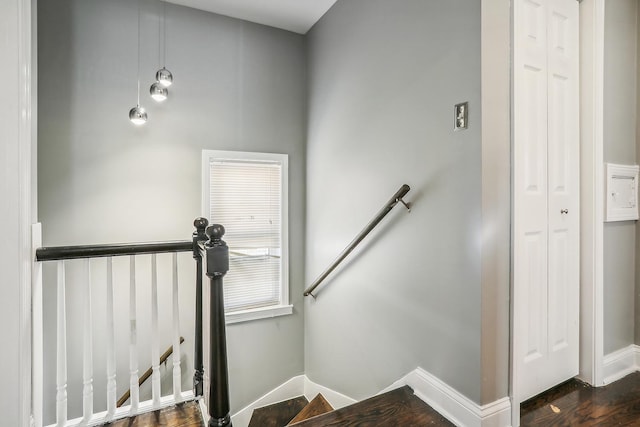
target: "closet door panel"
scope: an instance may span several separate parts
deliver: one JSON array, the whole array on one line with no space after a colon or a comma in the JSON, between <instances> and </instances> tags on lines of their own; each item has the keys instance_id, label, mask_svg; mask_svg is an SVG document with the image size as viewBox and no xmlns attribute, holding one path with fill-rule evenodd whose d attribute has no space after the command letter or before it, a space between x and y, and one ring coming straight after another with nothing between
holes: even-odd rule
<instances>
[{"instance_id":1,"label":"closet door panel","mask_svg":"<svg viewBox=\"0 0 640 427\"><path fill-rule=\"evenodd\" d=\"M549 199L548 203L549 241L548 265L549 313L549 383L552 386L578 374L579 366L579 174L579 105L578 6L576 0L554 0L549 3L548 14L548 73L549 77L548 100L548 145Z\"/></svg>"},{"instance_id":2,"label":"closet door panel","mask_svg":"<svg viewBox=\"0 0 640 427\"><path fill-rule=\"evenodd\" d=\"M538 388L537 379L527 373L537 372L544 368L547 359L548 323L547 313L548 239L547 207L548 193L547 149L548 105L547 93L548 81L547 46L547 0L517 0L514 9L519 25L515 26L514 75L514 219L514 284L514 360L516 365L519 395L528 395Z\"/></svg>"},{"instance_id":3,"label":"closet door panel","mask_svg":"<svg viewBox=\"0 0 640 427\"><path fill-rule=\"evenodd\" d=\"M576 375L578 371L578 256L578 166L579 162L578 131L578 26L578 4L576 0L516 0L514 4L514 144L513 148L514 176L514 285L513 346L515 375L514 382L516 398L522 401Z\"/></svg>"}]
</instances>

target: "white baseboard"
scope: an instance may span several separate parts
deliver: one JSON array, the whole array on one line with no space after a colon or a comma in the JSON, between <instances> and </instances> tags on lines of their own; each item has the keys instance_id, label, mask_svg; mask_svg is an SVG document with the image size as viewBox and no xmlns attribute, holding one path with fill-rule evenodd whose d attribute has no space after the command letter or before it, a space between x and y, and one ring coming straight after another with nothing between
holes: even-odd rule
<instances>
[{"instance_id":1,"label":"white baseboard","mask_svg":"<svg viewBox=\"0 0 640 427\"><path fill-rule=\"evenodd\" d=\"M339 409L357 402L358 401L338 392L313 382L305 376L304 389L304 394L308 401L310 401L320 392L334 409Z\"/></svg>"},{"instance_id":2,"label":"white baseboard","mask_svg":"<svg viewBox=\"0 0 640 427\"><path fill-rule=\"evenodd\" d=\"M380 392L380 394L405 385L410 386L418 397L456 425L462 427L507 427L511 425L511 418L510 399L506 397L486 405L480 405L472 401L436 377L419 367ZM338 392L313 382L304 375L300 375L291 379L231 416L234 427L247 427L255 409L273 404L303 395L310 401L320 392L334 408L338 409L357 402L353 399Z\"/></svg>"},{"instance_id":3,"label":"white baseboard","mask_svg":"<svg viewBox=\"0 0 640 427\"><path fill-rule=\"evenodd\" d=\"M624 348L611 353L605 356L603 365L604 371L604 385L609 384L618 380L633 372L640 371L640 346L632 344Z\"/></svg>"},{"instance_id":4,"label":"white baseboard","mask_svg":"<svg viewBox=\"0 0 640 427\"><path fill-rule=\"evenodd\" d=\"M381 393L406 385L410 386L418 397L437 411L454 424L461 427L507 427L511 425L511 418L510 399L506 397L486 405L480 405L472 401L436 377L421 368L417 368L385 389Z\"/></svg>"}]
</instances>

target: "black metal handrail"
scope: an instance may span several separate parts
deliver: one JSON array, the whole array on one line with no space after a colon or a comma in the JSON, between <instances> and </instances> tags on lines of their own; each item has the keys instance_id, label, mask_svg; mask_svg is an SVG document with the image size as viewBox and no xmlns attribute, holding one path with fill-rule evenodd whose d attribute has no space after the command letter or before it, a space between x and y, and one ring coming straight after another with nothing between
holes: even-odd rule
<instances>
[{"instance_id":1,"label":"black metal handrail","mask_svg":"<svg viewBox=\"0 0 640 427\"><path fill-rule=\"evenodd\" d=\"M410 211L410 205L404 202L403 197L408 193L410 189L409 185L404 184L383 207L369 223L349 244L337 257L328 268L323 271L318 277L304 292L304 296L308 296L310 295L315 298L316 296L312 293L322 282L355 248L377 225L399 202Z\"/></svg>"}]
</instances>

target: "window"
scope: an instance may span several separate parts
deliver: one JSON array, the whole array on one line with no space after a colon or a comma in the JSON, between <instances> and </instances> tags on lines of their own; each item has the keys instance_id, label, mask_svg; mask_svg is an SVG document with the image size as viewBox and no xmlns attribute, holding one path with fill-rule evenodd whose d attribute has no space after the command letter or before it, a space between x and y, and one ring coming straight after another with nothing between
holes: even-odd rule
<instances>
[{"instance_id":1,"label":"window","mask_svg":"<svg viewBox=\"0 0 640 427\"><path fill-rule=\"evenodd\" d=\"M275 154L203 150L203 207L210 222L222 224L226 230L224 238L230 249L230 269L224 278L225 308L227 323L289 314L293 311L288 299L288 183L288 156L283 154Z\"/></svg>"}]
</instances>

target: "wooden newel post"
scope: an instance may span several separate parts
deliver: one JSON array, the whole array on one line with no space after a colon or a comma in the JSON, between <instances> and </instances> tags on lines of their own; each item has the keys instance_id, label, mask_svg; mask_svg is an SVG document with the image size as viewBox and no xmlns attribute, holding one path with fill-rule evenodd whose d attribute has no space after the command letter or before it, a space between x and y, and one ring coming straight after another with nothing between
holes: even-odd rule
<instances>
[{"instance_id":1,"label":"wooden newel post","mask_svg":"<svg viewBox=\"0 0 640 427\"><path fill-rule=\"evenodd\" d=\"M200 244L208 240L205 231L209 221L205 218L200 217L195 219L194 224L195 230L192 236L193 240L193 257L196 262L196 296L195 319L194 368L194 394L197 396L203 396L203 378L204 374L203 357L203 308L202 293L203 273L202 254Z\"/></svg>"},{"instance_id":2,"label":"wooden newel post","mask_svg":"<svg viewBox=\"0 0 640 427\"><path fill-rule=\"evenodd\" d=\"M207 227L206 231L209 241L205 243L207 270L207 275L210 279L210 325L210 379L209 402L209 427L222 427L231 426L230 413L227 358L223 284L223 277L229 269L229 251L226 244L222 239L226 229L221 225L215 224Z\"/></svg>"}]
</instances>

